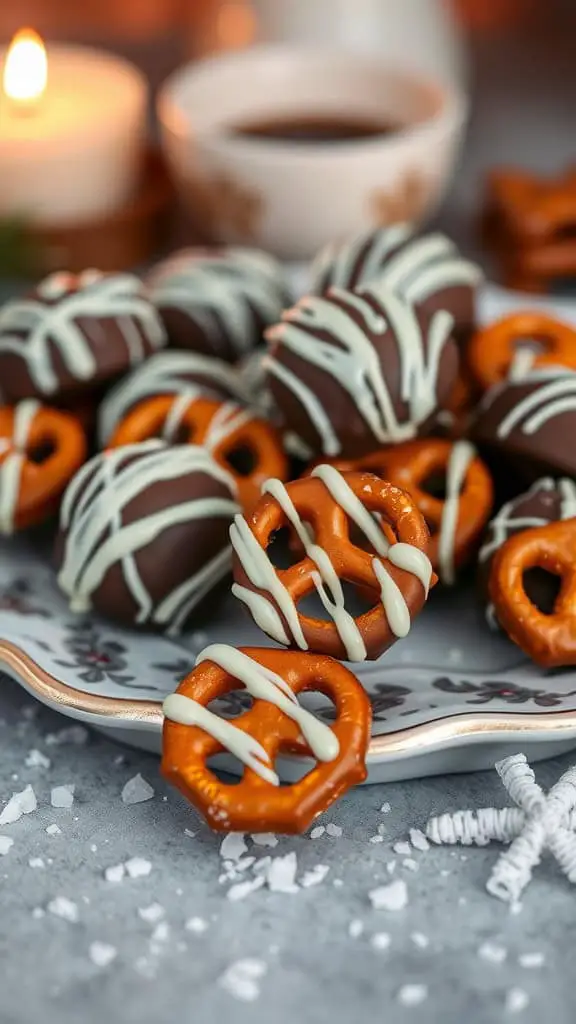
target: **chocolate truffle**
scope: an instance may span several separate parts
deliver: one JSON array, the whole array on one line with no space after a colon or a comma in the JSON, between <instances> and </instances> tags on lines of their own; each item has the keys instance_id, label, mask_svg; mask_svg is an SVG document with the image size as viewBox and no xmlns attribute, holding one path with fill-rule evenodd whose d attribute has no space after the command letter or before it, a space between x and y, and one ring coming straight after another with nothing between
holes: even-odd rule
<instances>
[{"instance_id":1,"label":"chocolate truffle","mask_svg":"<svg viewBox=\"0 0 576 1024\"><path fill-rule=\"evenodd\" d=\"M504 458L522 473L525 480L532 481L545 474L576 476L576 372L554 367L533 368L519 379L509 379L496 385L485 394L479 407L472 434L480 445Z\"/></svg>"},{"instance_id":2,"label":"chocolate truffle","mask_svg":"<svg viewBox=\"0 0 576 1024\"><path fill-rule=\"evenodd\" d=\"M482 279L482 273L476 265L461 256L455 244L443 234L438 233L416 236L414 226L407 224L397 224L369 232L343 243L330 244L319 253L312 266L312 293L323 294L332 286L353 290L367 286L390 288L409 301L422 306L428 314L441 309L447 309L454 316L454 335L459 342L467 340L475 326L475 292Z\"/></svg>"},{"instance_id":3,"label":"chocolate truffle","mask_svg":"<svg viewBox=\"0 0 576 1024\"><path fill-rule=\"evenodd\" d=\"M88 270L78 275L62 272L52 274L25 296L7 302L0 310L0 377L5 398L11 402L30 397L50 396L53 402L92 395L102 385L142 362L154 351L166 345L166 335L158 314L147 298L140 280L132 274L103 274L94 270Z\"/></svg>"},{"instance_id":4,"label":"chocolate truffle","mask_svg":"<svg viewBox=\"0 0 576 1024\"><path fill-rule=\"evenodd\" d=\"M266 363L269 386L283 420L283 427L304 442L316 455L354 457L386 444L393 444L425 434L434 417L451 392L458 369L458 351L451 335L452 315L442 310L429 317L389 290L368 288L356 293L334 288L325 296L307 296L285 313L281 322L267 331L270 350Z\"/></svg>"},{"instance_id":5,"label":"chocolate truffle","mask_svg":"<svg viewBox=\"0 0 576 1024\"><path fill-rule=\"evenodd\" d=\"M111 389L101 404L98 415L98 437L101 447L105 446L121 421L137 405L151 398L168 395L184 401L203 395L220 399L234 399L249 405L250 393L237 370L222 360L189 352L180 352L168 350L154 355Z\"/></svg>"},{"instance_id":6,"label":"chocolate truffle","mask_svg":"<svg viewBox=\"0 0 576 1024\"><path fill-rule=\"evenodd\" d=\"M566 477L556 480L547 477L537 480L527 491L503 505L497 514L488 525L484 542L478 554L480 588L487 605L487 619L492 628L498 626L488 594L488 584L492 560L498 549L512 536L520 532L576 516L576 483ZM530 580L525 580L527 591L540 605L551 606L556 593L553 581L548 574L533 569Z\"/></svg>"},{"instance_id":7,"label":"chocolate truffle","mask_svg":"<svg viewBox=\"0 0 576 1024\"><path fill-rule=\"evenodd\" d=\"M148 280L149 295L163 320L172 346L218 357L232 363L236 362L261 342L264 328L277 320L288 301L281 267L272 257L260 251L245 248L211 249L183 249L156 266Z\"/></svg>"},{"instance_id":8,"label":"chocolate truffle","mask_svg":"<svg viewBox=\"0 0 576 1024\"><path fill-rule=\"evenodd\" d=\"M219 467L204 448L188 445L171 447L156 439L103 452L85 464L70 483L62 502L56 560L59 567L58 583L69 599L72 611L83 612L92 609L119 622L178 632L196 607L231 570L231 553L228 532L235 513L239 511L235 485L230 475Z\"/></svg>"}]
</instances>

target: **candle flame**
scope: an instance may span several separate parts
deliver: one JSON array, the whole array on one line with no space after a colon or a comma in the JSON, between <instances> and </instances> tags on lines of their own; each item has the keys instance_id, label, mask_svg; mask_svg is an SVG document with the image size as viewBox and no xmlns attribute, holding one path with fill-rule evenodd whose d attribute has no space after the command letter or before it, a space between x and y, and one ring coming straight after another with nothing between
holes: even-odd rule
<instances>
[{"instance_id":1,"label":"candle flame","mask_svg":"<svg viewBox=\"0 0 576 1024\"><path fill-rule=\"evenodd\" d=\"M47 81L47 58L46 49L41 38L34 30L26 28L16 33L8 49L4 65L3 76L3 86L5 94L11 99L19 102L26 103L37 99L45 92Z\"/></svg>"}]
</instances>

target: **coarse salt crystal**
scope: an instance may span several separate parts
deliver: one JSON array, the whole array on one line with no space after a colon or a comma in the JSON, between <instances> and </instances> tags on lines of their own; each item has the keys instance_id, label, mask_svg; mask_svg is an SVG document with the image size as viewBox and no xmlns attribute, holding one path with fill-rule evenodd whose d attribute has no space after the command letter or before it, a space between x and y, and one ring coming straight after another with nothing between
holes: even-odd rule
<instances>
[{"instance_id":1,"label":"coarse salt crystal","mask_svg":"<svg viewBox=\"0 0 576 1024\"><path fill-rule=\"evenodd\" d=\"M266 880L264 875L257 875L255 878L243 881L231 886L227 892L227 899L232 902L237 902L244 899L253 892L264 886Z\"/></svg>"},{"instance_id":2,"label":"coarse salt crystal","mask_svg":"<svg viewBox=\"0 0 576 1024\"><path fill-rule=\"evenodd\" d=\"M170 934L170 925L165 921L159 921L156 925L152 933L150 940L152 944L157 943L163 943L167 942Z\"/></svg>"},{"instance_id":3,"label":"coarse salt crystal","mask_svg":"<svg viewBox=\"0 0 576 1024\"><path fill-rule=\"evenodd\" d=\"M266 875L266 879L268 887L272 892L291 894L298 892L298 887L295 883L295 878L297 870L297 860L296 853L292 851L286 855L272 858Z\"/></svg>"},{"instance_id":4,"label":"coarse salt crystal","mask_svg":"<svg viewBox=\"0 0 576 1024\"><path fill-rule=\"evenodd\" d=\"M48 734L45 739L46 746L58 746L68 744L82 746L87 743L89 735L88 731L83 725L74 725L62 729L55 733Z\"/></svg>"},{"instance_id":5,"label":"coarse salt crystal","mask_svg":"<svg viewBox=\"0 0 576 1024\"><path fill-rule=\"evenodd\" d=\"M501 964L507 959L507 950L502 946L490 941L485 941L478 949L478 954L482 959L495 964Z\"/></svg>"},{"instance_id":6,"label":"coarse salt crystal","mask_svg":"<svg viewBox=\"0 0 576 1024\"><path fill-rule=\"evenodd\" d=\"M155 794L153 787L147 782L139 772L125 783L121 793L121 799L124 804L131 805L145 802L153 798Z\"/></svg>"},{"instance_id":7,"label":"coarse salt crystal","mask_svg":"<svg viewBox=\"0 0 576 1024\"><path fill-rule=\"evenodd\" d=\"M412 858L405 858L402 863L405 868L410 871L415 872L419 870L419 866L416 860Z\"/></svg>"},{"instance_id":8,"label":"coarse salt crystal","mask_svg":"<svg viewBox=\"0 0 576 1024\"><path fill-rule=\"evenodd\" d=\"M229 966L219 980L219 985L235 998L245 1002L253 1002L259 997L260 993L259 981L263 978L267 970L267 966L263 961L252 958L246 958L237 961Z\"/></svg>"},{"instance_id":9,"label":"coarse salt crystal","mask_svg":"<svg viewBox=\"0 0 576 1024\"><path fill-rule=\"evenodd\" d=\"M97 966L101 968L105 968L110 965L117 955L117 949L112 945L99 941L95 941L90 944L89 951L89 956L92 962Z\"/></svg>"},{"instance_id":10,"label":"coarse salt crystal","mask_svg":"<svg viewBox=\"0 0 576 1024\"><path fill-rule=\"evenodd\" d=\"M337 838L341 837L343 833L343 828L331 822L326 825L326 832L329 836Z\"/></svg>"},{"instance_id":11,"label":"coarse salt crystal","mask_svg":"<svg viewBox=\"0 0 576 1024\"><path fill-rule=\"evenodd\" d=\"M37 808L37 800L33 789L31 785L27 785L24 790L14 793L0 813L0 826L14 823L19 820L24 815L34 812Z\"/></svg>"},{"instance_id":12,"label":"coarse salt crystal","mask_svg":"<svg viewBox=\"0 0 576 1024\"><path fill-rule=\"evenodd\" d=\"M124 866L129 877L133 879L148 876L152 870L152 866L151 862L143 858L138 857L134 857L125 862Z\"/></svg>"},{"instance_id":13,"label":"coarse salt crystal","mask_svg":"<svg viewBox=\"0 0 576 1024\"><path fill-rule=\"evenodd\" d=\"M0 856L6 855L14 844L14 841L11 837L0 835Z\"/></svg>"},{"instance_id":14,"label":"coarse salt crystal","mask_svg":"<svg viewBox=\"0 0 576 1024\"><path fill-rule=\"evenodd\" d=\"M518 962L521 967L528 969L532 969L541 968L545 963L545 955L541 952L532 952L530 953L521 954L518 958Z\"/></svg>"},{"instance_id":15,"label":"coarse salt crystal","mask_svg":"<svg viewBox=\"0 0 576 1024\"><path fill-rule=\"evenodd\" d=\"M408 893L406 884L402 879L397 879L387 885L382 886L370 891L368 895L374 909L378 910L397 911L404 909L408 902Z\"/></svg>"},{"instance_id":16,"label":"coarse salt crystal","mask_svg":"<svg viewBox=\"0 0 576 1024\"><path fill-rule=\"evenodd\" d=\"M45 869L45 863L42 857L33 857L28 860L28 864L30 868L35 869Z\"/></svg>"},{"instance_id":17,"label":"coarse salt crystal","mask_svg":"<svg viewBox=\"0 0 576 1024\"><path fill-rule=\"evenodd\" d=\"M231 832L226 835L221 843L219 852L221 857L226 860L235 861L240 859L247 851L247 845L245 840L244 833L239 833Z\"/></svg>"},{"instance_id":18,"label":"coarse salt crystal","mask_svg":"<svg viewBox=\"0 0 576 1024\"><path fill-rule=\"evenodd\" d=\"M110 866L105 869L104 874L106 881L113 883L118 883L122 881L125 875L125 869L124 864L118 864L116 865Z\"/></svg>"},{"instance_id":19,"label":"coarse salt crystal","mask_svg":"<svg viewBox=\"0 0 576 1024\"><path fill-rule=\"evenodd\" d=\"M530 1001L528 995L522 988L514 987L507 992L505 1002L506 1012L513 1014L520 1013L528 1007Z\"/></svg>"},{"instance_id":20,"label":"coarse salt crystal","mask_svg":"<svg viewBox=\"0 0 576 1024\"><path fill-rule=\"evenodd\" d=\"M383 951L389 948L391 943L391 938L388 933L378 932L372 935L370 942L373 948L380 951Z\"/></svg>"},{"instance_id":21,"label":"coarse salt crystal","mask_svg":"<svg viewBox=\"0 0 576 1024\"><path fill-rule=\"evenodd\" d=\"M395 853L402 856L408 856L412 853L412 849L409 843L404 841L400 841L393 844L392 848Z\"/></svg>"},{"instance_id":22,"label":"coarse salt crystal","mask_svg":"<svg viewBox=\"0 0 576 1024\"><path fill-rule=\"evenodd\" d=\"M326 877L329 872L330 868L328 865L318 864L312 868L305 872L300 882L301 885L306 888L320 884Z\"/></svg>"},{"instance_id":23,"label":"coarse salt crystal","mask_svg":"<svg viewBox=\"0 0 576 1024\"><path fill-rule=\"evenodd\" d=\"M429 940L427 936L422 933L418 932L413 932L410 937L411 941L417 948L424 949L429 946Z\"/></svg>"},{"instance_id":24,"label":"coarse salt crystal","mask_svg":"<svg viewBox=\"0 0 576 1024\"><path fill-rule=\"evenodd\" d=\"M430 849L430 845L424 833L419 829L410 829L409 831L410 841L413 847L422 853Z\"/></svg>"},{"instance_id":25,"label":"coarse salt crystal","mask_svg":"<svg viewBox=\"0 0 576 1024\"><path fill-rule=\"evenodd\" d=\"M49 769L51 764L50 759L40 751L36 749L31 749L27 755L24 762L26 767L31 768Z\"/></svg>"},{"instance_id":26,"label":"coarse salt crystal","mask_svg":"<svg viewBox=\"0 0 576 1024\"><path fill-rule=\"evenodd\" d=\"M387 802L384 802L380 809L381 813L387 814L391 812L391 807L390 803L386 801Z\"/></svg>"},{"instance_id":27,"label":"coarse salt crystal","mask_svg":"<svg viewBox=\"0 0 576 1024\"><path fill-rule=\"evenodd\" d=\"M279 841L277 837L274 833L261 833L259 834L252 834L251 839L257 846L274 848L277 845Z\"/></svg>"},{"instance_id":28,"label":"coarse salt crystal","mask_svg":"<svg viewBox=\"0 0 576 1024\"><path fill-rule=\"evenodd\" d=\"M428 989L426 985L413 983L402 986L399 990L397 996L398 1002L405 1007L415 1007L422 1004L428 998Z\"/></svg>"},{"instance_id":29,"label":"coarse salt crystal","mask_svg":"<svg viewBox=\"0 0 576 1024\"><path fill-rule=\"evenodd\" d=\"M68 809L73 805L75 785L71 783L52 788L51 793L51 807Z\"/></svg>"},{"instance_id":30,"label":"coarse salt crystal","mask_svg":"<svg viewBox=\"0 0 576 1024\"><path fill-rule=\"evenodd\" d=\"M141 919L148 923L156 923L164 917L165 913L164 907L156 902L144 907L138 909L138 914Z\"/></svg>"},{"instance_id":31,"label":"coarse salt crystal","mask_svg":"<svg viewBox=\"0 0 576 1024\"><path fill-rule=\"evenodd\" d=\"M49 902L47 906L48 912L55 916L59 917L71 923L76 923L79 919L79 915L78 908L75 902L64 896L58 896Z\"/></svg>"},{"instance_id":32,"label":"coarse salt crystal","mask_svg":"<svg viewBox=\"0 0 576 1024\"><path fill-rule=\"evenodd\" d=\"M310 833L310 838L314 840L319 838L324 835L326 830L324 825L318 825L313 828Z\"/></svg>"},{"instance_id":33,"label":"coarse salt crystal","mask_svg":"<svg viewBox=\"0 0 576 1024\"><path fill-rule=\"evenodd\" d=\"M376 844L384 842L384 836L381 834L377 834L370 837L369 838L369 842L375 844Z\"/></svg>"},{"instance_id":34,"label":"coarse salt crystal","mask_svg":"<svg viewBox=\"0 0 576 1024\"><path fill-rule=\"evenodd\" d=\"M184 829L184 834L189 838L193 838L196 836L196 832L191 830L187 828Z\"/></svg>"},{"instance_id":35,"label":"coarse salt crystal","mask_svg":"<svg viewBox=\"0 0 576 1024\"><path fill-rule=\"evenodd\" d=\"M386 868L387 872L391 875L394 874L397 865L395 860L392 860L386 863Z\"/></svg>"},{"instance_id":36,"label":"coarse salt crystal","mask_svg":"<svg viewBox=\"0 0 576 1024\"><path fill-rule=\"evenodd\" d=\"M56 823L53 823L47 826L45 830L48 835L53 836L61 834L62 830L60 828Z\"/></svg>"},{"instance_id":37,"label":"coarse salt crystal","mask_svg":"<svg viewBox=\"0 0 576 1024\"><path fill-rule=\"evenodd\" d=\"M207 930L209 926L207 921L200 917L196 916L186 920L185 927L186 930L195 934L202 934Z\"/></svg>"},{"instance_id":38,"label":"coarse salt crystal","mask_svg":"<svg viewBox=\"0 0 576 1024\"><path fill-rule=\"evenodd\" d=\"M364 925L362 921L358 919L354 919L349 923L348 928L348 934L350 937L355 939L360 937L364 930Z\"/></svg>"}]
</instances>

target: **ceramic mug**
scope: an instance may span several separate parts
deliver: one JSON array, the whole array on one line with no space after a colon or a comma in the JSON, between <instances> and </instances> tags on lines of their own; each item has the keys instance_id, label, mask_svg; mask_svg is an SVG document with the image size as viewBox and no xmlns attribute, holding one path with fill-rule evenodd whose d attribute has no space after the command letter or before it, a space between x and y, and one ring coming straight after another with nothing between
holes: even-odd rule
<instances>
[{"instance_id":1,"label":"ceramic mug","mask_svg":"<svg viewBox=\"0 0 576 1024\"><path fill-rule=\"evenodd\" d=\"M418 223L434 212L451 180L466 118L466 102L454 88L388 67L376 58L344 51L288 46L262 46L213 58L179 69L165 84L159 96L158 111L164 150L178 190L205 241L259 246L289 260L310 258L324 243L376 226L409 219ZM390 133L332 143L283 141L245 136L233 129L249 122L270 121L296 115L347 119L358 118L402 126Z\"/></svg>"}]
</instances>

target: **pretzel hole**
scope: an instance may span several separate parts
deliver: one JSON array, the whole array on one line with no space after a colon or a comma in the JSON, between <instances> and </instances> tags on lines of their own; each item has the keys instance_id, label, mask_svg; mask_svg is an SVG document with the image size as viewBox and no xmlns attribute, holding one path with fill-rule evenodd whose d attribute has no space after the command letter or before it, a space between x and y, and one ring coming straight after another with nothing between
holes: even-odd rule
<instances>
[{"instance_id":1,"label":"pretzel hole","mask_svg":"<svg viewBox=\"0 0 576 1024\"><path fill-rule=\"evenodd\" d=\"M317 762L315 760L311 763L309 759L303 761L299 758L290 758L294 752L294 748L288 744L281 744L274 760L274 769L280 781L280 788L290 786L299 782L312 772L316 767ZM287 759L290 757L288 772L287 770Z\"/></svg>"},{"instance_id":2,"label":"pretzel hole","mask_svg":"<svg viewBox=\"0 0 576 1024\"><path fill-rule=\"evenodd\" d=\"M435 469L425 476L419 485L420 489L437 500L443 501L447 498L446 481L446 472L442 469Z\"/></svg>"},{"instance_id":3,"label":"pretzel hole","mask_svg":"<svg viewBox=\"0 0 576 1024\"><path fill-rule=\"evenodd\" d=\"M247 444L238 444L226 452L224 456L226 462L232 471L239 476L248 477L254 472L258 463L257 453Z\"/></svg>"},{"instance_id":4,"label":"pretzel hole","mask_svg":"<svg viewBox=\"0 0 576 1024\"><path fill-rule=\"evenodd\" d=\"M346 580L341 580L345 608L352 616L357 617L366 613L374 607L376 598L371 593L366 585L362 586ZM331 612L325 608L315 588L312 593L304 595L296 602L299 614L308 617L331 623L334 621ZM325 591L331 601L336 604L328 584L324 583Z\"/></svg>"},{"instance_id":5,"label":"pretzel hole","mask_svg":"<svg viewBox=\"0 0 576 1024\"><path fill-rule=\"evenodd\" d=\"M293 530L289 526L284 526L270 534L266 549L266 553L272 565L277 569L286 569L302 560L305 556L301 542ZM311 540L314 540L314 532L310 524L304 523Z\"/></svg>"},{"instance_id":6,"label":"pretzel hole","mask_svg":"<svg viewBox=\"0 0 576 1024\"><path fill-rule=\"evenodd\" d=\"M181 445L193 443L196 431L194 426L181 421L176 426L167 433L165 426L157 432L156 437L173 445Z\"/></svg>"},{"instance_id":7,"label":"pretzel hole","mask_svg":"<svg viewBox=\"0 0 576 1024\"><path fill-rule=\"evenodd\" d=\"M228 720L236 718L250 710L254 704L254 700L250 693L244 688L239 688L230 691L222 696L210 702L207 706L208 709L219 716Z\"/></svg>"},{"instance_id":8,"label":"pretzel hole","mask_svg":"<svg viewBox=\"0 0 576 1024\"><path fill-rule=\"evenodd\" d=\"M28 461L40 465L53 456L56 450L56 444L52 438L46 437L27 447L26 454Z\"/></svg>"},{"instance_id":9,"label":"pretzel hole","mask_svg":"<svg viewBox=\"0 0 576 1024\"><path fill-rule=\"evenodd\" d=\"M572 222L568 222L557 227L552 233L552 238L557 241L570 241L576 239L576 221Z\"/></svg>"},{"instance_id":10,"label":"pretzel hole","mask_svg":"<svg viewBox=\"0 0 576 1024\"><path fill-rule=\"evenodd\" d=\"M205 763L205 767L218 781L222 780L226 785L237 786L242 782L245 770L245 764L232 754L221 752L210 756Z\"/></svg>"},{"instance_id":11,"label":"pretzel hole","mask_svg":"<svg viewBox=\"0 0 576 1024\"><path fill-rule=\"evenodd\" d=\"M528 598L538 609L542 614L552 615L561 589L562 581L561 577L539 566L535 566L523 572L523 588Z\"/></svg>"}]
</instances>

